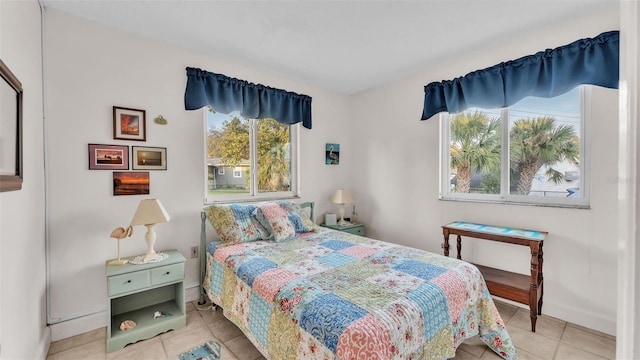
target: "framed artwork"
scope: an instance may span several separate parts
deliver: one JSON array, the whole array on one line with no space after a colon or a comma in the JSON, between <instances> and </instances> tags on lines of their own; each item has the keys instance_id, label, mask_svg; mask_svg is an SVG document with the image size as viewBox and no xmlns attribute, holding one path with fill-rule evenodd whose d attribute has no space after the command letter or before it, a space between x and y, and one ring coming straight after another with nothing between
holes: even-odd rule
<instances>
[{"instance_id":1,"label":"framed artwork","mask_svg":"<svg viewBox=\"0 0 640 360\"><path fill-rule=\"evenodd\" d=\"M22 130L23 108L23 89L21 83L5 64L0 59L0 192L9 191L21 190L23 181L23 137Z\"/></svg>"},{"instance_id":2,"label":"framed artwork","mask_svg":"<svg viewBox=\"0 0 640 360\"><path fill-rule=\"evenodd\" d=\"M121 172L113 171L113 192L114 196L125 195L149 195L149 172Z\"/></svg>"},{"instance_id":3,"label":"framed artwork","mask_svg":"<svg viewBox=\"0 0 640 360\"><path fill-rule=\"evenodd\" d=\"M129 158L128 154L129 150L129 146L93 144L88 144L89 157L89 170L129 170Z\"/></svg>"},{"instance_id":4,"label":"framed artwork","mask_svg":"<svg viewBox=\"0 0 640 360\"><path fill-rule=\"evenodd\" d=\"M338 165L339 163L340 149L340 145L338 144L332 144L328 143L326 144L325 155L325 163L328 165Z\"/></svg>"},{"instance_id":5,"label":"framed artwork","mask_svg":"<svg viewBox=\"0 0 640 360\"><path fill-rule=\"evenodd\" d=\"M145 111L143 110L119 107L113 106L113 121L114 139L141 141L146 141L146 124Z\"/></svg>"},{"instance_id":6,"label":"framed artwork","mask_svg":"<svg viewBox=\"0 0 640 360\"><path fill-rule=\"evenodd\" d=\"M166 152L166 148L158 147L146 147L132 146L132 170L167 170Z\"/></svg>"}]
</instances>

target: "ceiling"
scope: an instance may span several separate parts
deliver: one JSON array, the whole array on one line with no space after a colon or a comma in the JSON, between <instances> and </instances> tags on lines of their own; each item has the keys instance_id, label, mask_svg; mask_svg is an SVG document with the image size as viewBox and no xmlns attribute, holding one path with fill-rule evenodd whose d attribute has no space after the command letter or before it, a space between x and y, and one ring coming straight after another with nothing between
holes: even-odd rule
<instances>
[{"instance_id":1,"label":"ceiling","mask_svg":"<svg viewBox=\"0 0 640 360\"><path fill-rule=\"evenodd\" d=\"M266 1L166 0L41 0L46 9L55 9L137 34L190 48L337 92L351 94L421 71L445 58L480 48L497 41L505 41L568 18L592 14L617 5L618 0L505 0L345 1L330 0Z\"/></svg>"}]
</instances>

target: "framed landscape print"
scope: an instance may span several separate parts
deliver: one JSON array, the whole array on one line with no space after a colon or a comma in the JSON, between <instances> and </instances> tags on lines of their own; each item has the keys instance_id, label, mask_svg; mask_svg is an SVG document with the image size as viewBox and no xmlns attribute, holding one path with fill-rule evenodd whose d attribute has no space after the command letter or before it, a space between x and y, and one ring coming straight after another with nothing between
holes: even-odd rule
<instances>
[{"instance_id":1,"label":"framed landscape print","mask_svg":"<svg viewBox=\"0 0 640 360\"><path fill-rule=\"evenodd\" d=\"M123 195L149 195L149 172L113 172L113 192L114 196Z\"/></svg>"},{"instance_id":2,"label":"framed landscape print","mask_svg":"<svg viewBox=\"0 0 640 360\"><path fill-rule=\"evenodd\" d=\"M89 144L88 146L89 170L129 170L129 155L128 157L129 146L94 144Z\"/></svg>"},{"instance_id":3,"label":"framed landscape print","mask_svg":"<svg viewBox=\"0 0 640 360\"><path fill-rule=\"evenodd\" d=\"M166 148L158 147L146 147L132 146L132 170L167 170L166 152Z\"/></svg>"},{"instance_id":4,"label":"framed landscape print","mask_svg":"<svg viewBox=\"0 0 640 360\"><path fill-rule=\"evenodd\" d=\"M142 141L146 141L146 124L145 111L143 110L119 107L113 106L113 123L114 139L129 140Z\"/></svg>"}]
</instances>

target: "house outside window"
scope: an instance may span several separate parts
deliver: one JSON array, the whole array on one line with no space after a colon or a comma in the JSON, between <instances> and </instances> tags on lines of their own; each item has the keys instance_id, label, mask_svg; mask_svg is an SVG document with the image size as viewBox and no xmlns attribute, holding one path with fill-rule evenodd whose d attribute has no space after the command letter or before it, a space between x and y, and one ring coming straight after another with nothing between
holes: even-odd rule
<instances>
[{"instance_id":1,"label":"house outside window","mask_svg":"<svg viewBox=\"0 0 640 360\"><path fill-rule=\"evenodd\" d=\"M456 114L441 114L442 135L441 142L441 199L452 200L576 207L589 207L588 135L590 92L590 86L583 85L555 98L544 98L528 97L507 108L497 109L472 108Z\"/></svg>"},{"instance_id":2,"label":"house outside window","mask_svg":"<svg viewBox=\"0 0 640 360\"><path fill-rule=\"evenodd\" d=\"M218 113L209 108L205 110L205 139L207 184L205 194L206 202L268 199L273 198L284 198L296 196L297 183L296 170L298 165L297 140L299 125L283 125L272 119L248 119L234 113L230 114Z\"/></svg>"}]
</instances>

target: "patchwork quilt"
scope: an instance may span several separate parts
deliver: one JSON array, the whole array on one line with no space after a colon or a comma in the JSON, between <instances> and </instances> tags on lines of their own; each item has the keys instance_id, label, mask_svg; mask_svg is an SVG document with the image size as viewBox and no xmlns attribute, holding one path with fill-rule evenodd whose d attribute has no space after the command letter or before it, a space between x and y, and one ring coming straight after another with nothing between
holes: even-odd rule
<instances>
[{"instance_id":1,"label":"patchwork quilt","mask_svg":"<svg viewBox=\"0 0 640 360\"><path fill-rule=\"evenodd\" d=\"M207 254L207 278L204 285L211 300L222 307L225 316L235 323L267 359L444 359L454 357L456 348L466 339L479 334L483 342L504 359L517 359L515 348L479 271L474 266L462 261L432 253L324 228L318 232L309 232L281 242L259 241L216 247L216 243L209 244Z\"/></svg>"}]
</instances>

